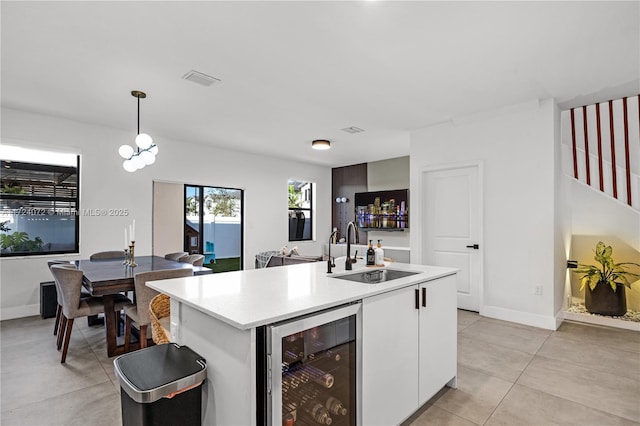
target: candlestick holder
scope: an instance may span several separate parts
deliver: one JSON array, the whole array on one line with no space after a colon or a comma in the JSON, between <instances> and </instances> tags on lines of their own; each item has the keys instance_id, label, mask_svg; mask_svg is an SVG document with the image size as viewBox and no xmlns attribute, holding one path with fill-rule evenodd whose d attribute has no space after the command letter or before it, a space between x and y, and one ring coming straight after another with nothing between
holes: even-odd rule
<instances>
[{"instance_id":1,"label":"candlestick holder","mask_svg":"<svg viewBox=\"0 0 640 426\"><path fill-rule=\"evenodd\" d=\"M135 241L131 241L131 244L129 249L130 253L130 260L129 265L131 268L135 268L137 265L135 262L134 257Z\"/></svg>"},{"instance_id":2,"label":"candlestick holder","mask_svg":"<svg viewBox=\"0 0 640 426\"><path fill-rule=\"evenodd\" d=\"M124 250L124 258L123 265L128 266L129 264L130 259L129 254L129 250L130 249L126 248Z\"/></svg>"}]
</instances>

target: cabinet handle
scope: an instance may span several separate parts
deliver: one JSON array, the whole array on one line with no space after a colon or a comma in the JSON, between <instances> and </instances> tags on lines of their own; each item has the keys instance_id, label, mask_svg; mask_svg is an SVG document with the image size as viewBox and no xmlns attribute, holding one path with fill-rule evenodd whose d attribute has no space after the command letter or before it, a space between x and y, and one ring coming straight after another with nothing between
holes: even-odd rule
<instances>
[{"instance_id":1,"label":"cabinet handle","mask_svg":"<svg viewBox=\"0 0 640 426\"><path fill-rule=\"evenodd\" d=\"M419 294L419 289L415 289L415 309L420 309L419 302L420 297Z\"/></svg>"},{"instance_id":2,"label":"cabinet handle","mask_svg":"<svg viewBox=\"0 0 640 426\"><path fill-rule=\"evenodd\" d=\"M425 307L426 307L426 287L422 287L422 306Z\"/></svg>"}]
</instances>

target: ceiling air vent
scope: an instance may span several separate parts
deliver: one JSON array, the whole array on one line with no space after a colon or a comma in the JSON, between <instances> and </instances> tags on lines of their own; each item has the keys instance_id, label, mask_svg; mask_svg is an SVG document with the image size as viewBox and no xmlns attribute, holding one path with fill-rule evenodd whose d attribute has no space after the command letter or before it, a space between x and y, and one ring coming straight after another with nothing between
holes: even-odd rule
<instances>
[{"instance_id":1,"label":"ceiling air vent","mask_svg":"<svg viewBox=\"0 0 640 426\"><path fill-rule=\"evenodd\" d=\"M349 133L357 133L362 132L365 130L354 126L350 126L352 127L349 127L341 129L341 130L346 132Z\"/></svg>"},{"instance_id":2,"label":"ceiling air vent","mask_svg":"<svg viewBox=\"0 0 640 426\"><path fill-rule=\"evenodd\" d=\"M222 81L216 78L194 70L192 70L185 74L182 78L189 81L205 86L210 86L215 83Z\"/></svg>"}]
</instances>

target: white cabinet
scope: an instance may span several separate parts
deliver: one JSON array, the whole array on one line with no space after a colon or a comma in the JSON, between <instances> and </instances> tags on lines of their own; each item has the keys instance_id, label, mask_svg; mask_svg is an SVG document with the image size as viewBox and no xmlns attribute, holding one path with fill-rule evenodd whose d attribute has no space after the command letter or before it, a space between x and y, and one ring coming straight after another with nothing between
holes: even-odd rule
<instances>
[{"instance_id":1,"label":"white cabinet","mask_svg":"<svg viewBox=\"0 0 640 426\"><path fill-rule=\"evenodd\" d=\"M364 299L362 313L362 425L396 425L403 421L456 376L457 344L456 282L453 275Z\"/></svg>"},{"instance_id":2,"label":"white cabinet","mask_svg":"<svg viewBox=\"0 0 640 426\"><path fill-rule=\"evenodd\" d=\"M421 284L420 292L421 304L419 324L419 364L418 368L419 376L419 406L421 406L437 393L442 387L457 376L457 287L456 276L454 275Z\"/></svg>"},{"instance_id":3,"label":"white cabinet","mask_svg":"<svg viewBox=\"0 0 640 426\"><path fill-rule=\"evenodd\" d=\"M399 424L418 407L418 327L419 311L414 306L414 292L416 285L369 298L363 300L362 315L362 425L373 426L379 425L386 426Z\"/></svg>"}]
</instances>

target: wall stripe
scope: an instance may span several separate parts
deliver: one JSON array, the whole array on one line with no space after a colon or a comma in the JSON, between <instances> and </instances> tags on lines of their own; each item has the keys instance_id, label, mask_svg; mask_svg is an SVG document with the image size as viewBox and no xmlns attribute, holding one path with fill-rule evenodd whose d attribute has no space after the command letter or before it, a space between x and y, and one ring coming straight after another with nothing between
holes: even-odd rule
<instances>
[{"instance_id":1,"label":"wall stripe","mask_svg":"<svg viewBox=\"0 0 640 426\"><path fill-rule=\"evenodd\" d=\"M586 106L582 106L583 114L583 121L584 137L585 155L586 181L587 185L591 185L590 172L590 166L589 147L588 138L587 115L587 110Z\"/></svg>"},{"instance_id":2,"label":"wall stripe","mask_svg":"<svg viewBox=\"0 0 640 426\"><path fill-rule=\"evenodd\" d=\"M601 135L601 130L600 107L600 103L595 103L596 113L597 135L598 160L599 185L600 191L604 192L604 187L603 164L602 144Z\"/></svg>"},{"instance_id":3,"label":"wall stripe","mask_svg":"<svg viewBox=\"0 0 640 426\"><path fill-rule=\"evenodd\" d=\"M613 198L618 198L617 191L617 178L616 169L615 146L615 142L613 110L613 101L609 99L608 103L609 107L609 117L610 131L611 151L612 173Z\"/></svg>"},{"instance_id":4,"label":"wall stripe","mask_svg":"<svg viewBox=\"0 0 640 426\"><path fill-rule=\"evenodd\" d=\"M572 145L573 157L574 178L578 179L578 174L577 153L575 127L574 108L571 108L570 112L571 120Z\"/></svg>"},{"instance_id":5,"label":"wall stripe","mask_svg":"<svg viewBox=\"0 0 640 426\"><path fill-rule=\"evenodd\" d=\"M632 204L631 181L631 170L630 159L629 142L628 119L627 97L623 97L623 118L624 128L625 136L624 134L625 146L625 168L627 200L627 203L630 207Z\"/></svg>"}]
</instances>

